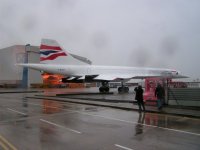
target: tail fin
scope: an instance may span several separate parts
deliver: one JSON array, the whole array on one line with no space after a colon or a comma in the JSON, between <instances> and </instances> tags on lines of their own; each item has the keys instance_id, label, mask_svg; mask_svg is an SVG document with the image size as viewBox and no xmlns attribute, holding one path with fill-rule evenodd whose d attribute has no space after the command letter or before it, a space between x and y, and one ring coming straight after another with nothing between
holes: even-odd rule
<instances>
[{"instance_id":1,"label":"tail fin","mask_svg":"<svg viewBox=\"0 0 200 150\"><path fill-rule=\"evenodd\" d=\"M52 64L69 64L73 65L77 64L91 64L92 62L88 59L84 57L73 54L67 52L60 46L56 40L48 39L42 39L40 47L40 61L41 63ZM60 57L63 56L65 57Z\"/></svg>"},{"instance_id":2,"label":"tail fin","mask_svg":"<svg viewBox=\"0 0 200 150\"><path fill-rule=\"evenodd\" d=\"M57 41L49 39L42 39L40 47L40 62L48 60L53 60L57 58L57 57L64 56L68 56L67 52L63 50L60 46Z\"/></svg>"}]
</instances>

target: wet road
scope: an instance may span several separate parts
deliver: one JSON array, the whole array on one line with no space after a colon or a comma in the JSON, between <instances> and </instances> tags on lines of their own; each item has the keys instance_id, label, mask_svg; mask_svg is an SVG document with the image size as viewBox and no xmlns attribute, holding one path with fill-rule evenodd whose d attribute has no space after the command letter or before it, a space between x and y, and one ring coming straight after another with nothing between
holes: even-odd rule
<instances>
[{"instance_id":1,"label":"wet road","mask_svg":"<svg viewBox=\"0 0 200 150\"><path fill-rule=\"evenodd\" d=\"M93 106L54 101L34 99L26 99L25 96L29 96L34 94L21 94L0 94L0 149L5 150L53 150L67 150L65 149L74 150L139 150L143 149L154 150L175 150L179 149L184 150L200 150L200 119L196 119L183 117L146 113L139 113L135 111L129 111Z\"/></svg>"}]
</instances>

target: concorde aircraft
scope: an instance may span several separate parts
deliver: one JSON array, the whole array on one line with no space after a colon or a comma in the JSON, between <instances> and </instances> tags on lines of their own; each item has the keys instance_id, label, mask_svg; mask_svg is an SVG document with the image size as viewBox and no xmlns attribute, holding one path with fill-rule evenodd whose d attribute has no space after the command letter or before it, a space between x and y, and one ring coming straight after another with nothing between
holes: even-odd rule
<instances>
[{"instance_id":1,"label":"concorde aircraft","mask_svg":"<svg viewBox=\"0 0 200 150\"><path fill-rule=\"evenodd\" d=\"M57 41L50 39L42 39L40 47L40 63L38 64L31 63L23 64L17 64L17 65L37 70L44 72L55 74L60 74L66 76L61 81L65 83L70 82L75 82L79 83L84 82L101 82L102 84L98 91L103 92L109 92L108 82L112 81L113 82L121 82L122 86L118 88L118 92L128 92L130 89L122 84L132 79L144 79L150 77L176 78L183 78L186 76L181 75L180 72L173 69L159 68L152 68L136 67L114 66L100 66L88 64L84 64L80 65L69 64L68 62L72 62L72 60L78 59L63 49L58 43ZM56 61L61 57L65 58L62 62Z\"/></svg>"}]
</instances>

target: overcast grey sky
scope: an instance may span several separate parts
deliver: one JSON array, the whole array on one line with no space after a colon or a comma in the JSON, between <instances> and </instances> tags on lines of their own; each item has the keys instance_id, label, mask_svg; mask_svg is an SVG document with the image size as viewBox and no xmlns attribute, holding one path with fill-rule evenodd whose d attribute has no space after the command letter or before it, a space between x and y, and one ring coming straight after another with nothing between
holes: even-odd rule
<instances>
[{"instance_id":1,"label":"overcast grey sky","mask_svg":"<svg viewBox=\"0 0 200 150\"><path fill-rule=\"evenodd\" d=\"M200 78L200 69L199 65L200 51L200 0L0 0L0 48L2 48L16 44L24 44L39 45L41 38L50 38L55 39L69 52L87 57L96 65L109 65L132 66L157 67L164 67L176 69L193 78Z\"/></svg>"}]
</instances>

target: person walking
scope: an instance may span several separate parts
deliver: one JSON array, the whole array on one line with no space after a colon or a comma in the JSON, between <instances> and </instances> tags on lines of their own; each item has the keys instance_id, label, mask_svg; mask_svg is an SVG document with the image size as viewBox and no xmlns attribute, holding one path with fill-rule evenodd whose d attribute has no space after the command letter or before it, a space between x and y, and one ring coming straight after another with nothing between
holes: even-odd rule
<instances>
[{"instance_id":1,"label":"person walking","mask_svg":"<svg viewBox=\"0 0 200 150\"><path fill-rule=\"evenodd\" d=\"M143 98L143 90L141 85L140 85L134 89L135 93L135 98L137 101L139 108L139 112L143 111L141 110L145 111L145 108Z\"/></svg>"},{"instance_id":2,"label":"person walking","mask_svg":"<svg viewBox=\"0 0 200 150\"><path fill-rule=\"evenodd\" d=\"M161 85L162 84L158 84L155 91L155 97L157 97L157 106L159 110L161 110L163 106L165 94L165 90L164 89Z\"/></svg>"}]
</instances>

